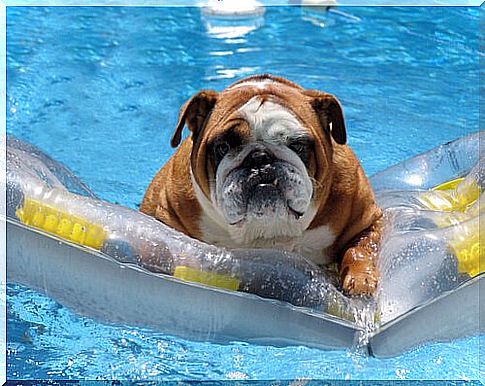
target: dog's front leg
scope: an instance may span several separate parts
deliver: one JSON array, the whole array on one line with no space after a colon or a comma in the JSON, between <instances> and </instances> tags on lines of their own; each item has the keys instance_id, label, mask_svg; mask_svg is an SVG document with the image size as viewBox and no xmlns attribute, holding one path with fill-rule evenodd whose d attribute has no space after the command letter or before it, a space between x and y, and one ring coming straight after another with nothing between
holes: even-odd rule
<instances>
[{"instance_id":1,"label":"dog's front leg","mask_svg":"<svg viewBox=\"0 0 485 386\"><path fill-rule=\"evenodd\" d=\"M343 257L340 266L340 275L343 291L349 295L373 295L377 287L379 276L377 265L377 258L379 250L383 225L382 217L377 220L368 228L362 232L351 242L344 248Z\"/></svg>"}]
</instances>

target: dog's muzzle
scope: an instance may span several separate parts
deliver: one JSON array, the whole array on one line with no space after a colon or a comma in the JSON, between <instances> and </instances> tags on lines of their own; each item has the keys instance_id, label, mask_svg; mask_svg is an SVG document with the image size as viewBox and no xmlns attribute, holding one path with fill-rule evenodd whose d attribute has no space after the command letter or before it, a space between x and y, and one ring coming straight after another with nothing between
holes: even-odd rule
<instances>
[{"instance_id":1,"label":"dog's muzzle","mask_svg":"<svg viewBox=\"0 0 485 386\"><path fill-rule=\"evenodd\" d=\"M264 148L256 148L249 153L239 165L229 172L222 185L219 203L226 221L232 225L238 224L250 216L254 218L275 217L286 217L291 216L297 220L303 216L309 205L312 193L305 181L305 175L295 166L277 157L271 150Z\"/></svg>"}]
</instances>

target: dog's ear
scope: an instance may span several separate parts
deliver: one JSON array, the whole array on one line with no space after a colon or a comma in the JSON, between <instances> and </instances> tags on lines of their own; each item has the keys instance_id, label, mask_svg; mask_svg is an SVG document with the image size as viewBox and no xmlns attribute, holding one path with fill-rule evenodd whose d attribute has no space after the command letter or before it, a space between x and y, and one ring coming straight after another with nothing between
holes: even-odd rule
<instances>
[{"instance_id":1,"label":"dog's ear","mask_svg":"<svg viewBox=\"0 0 485 386\"><path fill-rule=\"evenodd\" d=\"M182 137L182 132L186 123L192 134L193 137L198 135L203 128L209 115L217 100L218 94L216 91L210 90L202 90L193 96L184 104L180 110L179 117L175 130L170 142L172 147L176 147L180 144Z\"/></svg>"},{"instance_id":2,"label":"dog's ear","mask_svg":"<svg viewBox=\"0 0 485 386\"><path fill-rule=\"evenodd\" d=\"M335 96L316 90L305 90L303 93L311 98L310 103L316 112L323 129L329 131L337 144L346 144L346 129L341 105Z\"/></svg>"}]
</instances>

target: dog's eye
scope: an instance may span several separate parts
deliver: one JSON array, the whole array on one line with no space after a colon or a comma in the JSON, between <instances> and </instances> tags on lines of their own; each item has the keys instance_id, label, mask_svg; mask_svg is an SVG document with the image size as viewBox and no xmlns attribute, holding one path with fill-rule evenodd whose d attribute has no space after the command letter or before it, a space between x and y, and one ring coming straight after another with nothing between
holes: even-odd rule
<instances>
[{"instance_id":1,"label":"dog's eye","mask_svg":"<svg viewBox=\"0 0 485 386\"><path fill-rule=\"evenodd\" d=\"M214 148L214 152L216 156L216 159L220 160L221 159L227 154L230 149L230 145L226 142L219 142Z\"/></svg>"},{"instance_id":2,"label":"dog's eye","mask_svg":"<svg viewBox=\"0 0 485 386\"><path fill-rule=\"evenodd\" d=\"M299 155L303 154L306 150L307 149L307 145L305 143L301 142L293 142L288 145L289 148Z\"/></svg>"},{"instance_id":3,"label":"dog's eye","mask_svg":"<svg viewBox=\"0 0 485 386\"><path fill-rule=\"evenodd\" d=\"M305 164L308 161L309 155L314 145L313 144L313 140L310 138L298 138L288 143L288 148L296 153Z\"/></svg>"}]
</instances>

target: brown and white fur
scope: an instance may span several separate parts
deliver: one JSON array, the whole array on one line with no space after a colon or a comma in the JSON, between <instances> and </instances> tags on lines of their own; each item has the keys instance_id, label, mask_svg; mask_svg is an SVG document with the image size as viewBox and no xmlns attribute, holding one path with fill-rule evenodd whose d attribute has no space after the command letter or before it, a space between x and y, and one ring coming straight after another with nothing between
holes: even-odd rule
<instances>
[{"instance_id":1,"label":"brown and white fur","mask_svg":"<svg viewBox=\"0 0 485 386\"><path fill-rule=\"evenodd\" d=\"M209 243L230 248L278 248L301 254L320 265L339 260L343 290L350 295L373 294L378 278L376 259L381 232L381 211L376 205L371 187L355 155L346 144L346 130L341 106L334 96L320 91L305 89L283 78L267 75L259 75L240 80L219 93L211 90L201 91L188 100L182 108L171 144L174 148L180 144L182 131L186 123L192 133L156 175L147 190L141 205L141 211L190 236Z\"/></svg>"}]
</instances>

